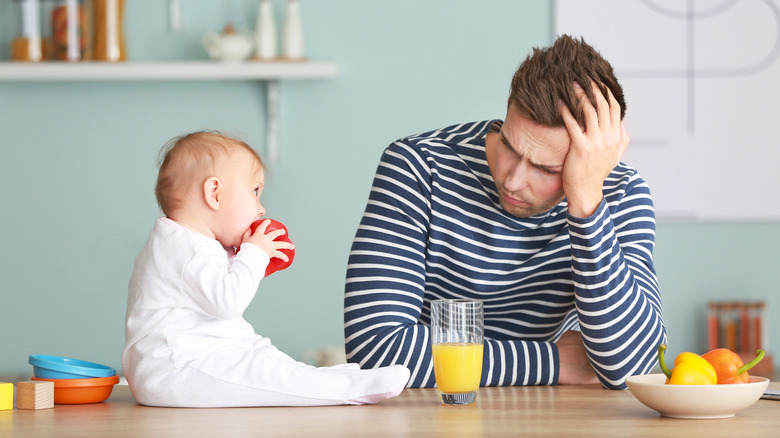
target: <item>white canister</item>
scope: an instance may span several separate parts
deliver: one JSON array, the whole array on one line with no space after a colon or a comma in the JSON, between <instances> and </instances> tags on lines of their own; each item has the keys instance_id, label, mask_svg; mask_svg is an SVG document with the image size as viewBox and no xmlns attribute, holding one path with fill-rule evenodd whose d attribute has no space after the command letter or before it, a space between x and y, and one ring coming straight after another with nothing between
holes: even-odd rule
<instances>
[{"instance_id":1,"label":"white canister","mask_svg":"<svg viewBox=\"0 0 780 438\"><path fill-rule=\"evenodd\" d=\"M300 12L300 6L298 0L287 0L282 39L282 56L287 59L300 60L305 58L304 50L303 31L302 22Z\"/></svg>"},{"instance_id":2,"label":"white canister","mask_svg":"<svg viewBox=\"0 0 780 438\"><path fill-rule=\"evenodd\" d=\"M271 0L260 0L258 7L258 12L256 26L256 57L260 59L274 59L278 57L278 43L277 32L273 10L273 4Z\"/></svg>"}]
</instances>

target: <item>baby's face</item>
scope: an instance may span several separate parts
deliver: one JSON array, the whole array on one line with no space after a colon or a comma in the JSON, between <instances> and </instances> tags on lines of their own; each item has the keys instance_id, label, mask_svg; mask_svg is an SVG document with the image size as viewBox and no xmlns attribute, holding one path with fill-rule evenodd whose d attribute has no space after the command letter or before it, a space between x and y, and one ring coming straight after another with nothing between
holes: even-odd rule
<instances>
[{"instance_id":1,"label":"baby's face","mask_svg":"<svg viewBox=\"0 0 780 438\"><path fill-rule=\"evenodd\" d=\"M224 247L237 247L241 244L243 235L253 222L259 219L266 213L259 201L264 185L264 172L261 165L252 154L245 150L240 150L231 156L226 174L221 178L225 185L220 209L218 213L220 233L215 236Z\"/></svg>"}]
</instances>

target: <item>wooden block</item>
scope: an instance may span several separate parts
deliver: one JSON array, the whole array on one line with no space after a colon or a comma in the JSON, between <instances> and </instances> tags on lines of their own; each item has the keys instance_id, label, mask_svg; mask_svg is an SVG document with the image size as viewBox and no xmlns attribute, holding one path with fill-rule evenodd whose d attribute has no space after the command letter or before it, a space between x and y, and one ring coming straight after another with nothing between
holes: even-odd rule
<instances>
[{"instance_id":1,"label":"wooden block","mask_svg":"<svg viewBox=\"0 0 780 438\"><path fill-rule=\"evenodd\" d=\"M17 409L48 409L54 407L54 383L50 381L27 381L27 382L17 382Z\"/></svg>"},{"instance_id":2,"label":"wooden block","mask_svg":"<svg viewBox=\"0 0 780 438\"><path fill-rule=\"evenodd\" d=\"M13 384L11 383L0 382L0 410L9 410L13 409Z\"/></svg>"}]
</instances>

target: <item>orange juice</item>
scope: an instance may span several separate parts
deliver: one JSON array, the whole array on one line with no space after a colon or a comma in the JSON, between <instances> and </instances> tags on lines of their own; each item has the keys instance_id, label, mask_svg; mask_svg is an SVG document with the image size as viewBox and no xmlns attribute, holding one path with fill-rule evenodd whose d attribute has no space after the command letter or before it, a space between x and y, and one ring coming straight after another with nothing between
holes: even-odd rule
<instances>
[{"instance_id":1,"label":"orange juice","mask_svg":"<svg viewBox=\"0 0 780 438\"><path fill-rule=\"evenodd\" d=\"M474 392L479 388L480 383L483 357L483 344L471 343L442 343L440 344L433 344L432 349L436 382L440 392L450 394Z\"/></svg>"}]
</instances>

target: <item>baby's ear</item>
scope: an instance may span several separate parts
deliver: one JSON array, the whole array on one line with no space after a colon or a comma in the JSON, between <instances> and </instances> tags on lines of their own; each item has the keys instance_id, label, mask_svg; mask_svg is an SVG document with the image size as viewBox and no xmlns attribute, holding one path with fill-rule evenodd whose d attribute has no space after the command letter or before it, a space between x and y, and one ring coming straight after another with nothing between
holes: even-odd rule
<instances>
[{"instance_id":1,"label":"baby's ear","mask_svg":"<svg viewBox=\"0 0 780 438\"><path fill-rule=\"evenodd\" d=\"M203 194L206 204L215 211L220 209L222 197L222 190L223 186L220 179L216 177L210 177L203 183Z\"/></svg>"}]
</instances>

